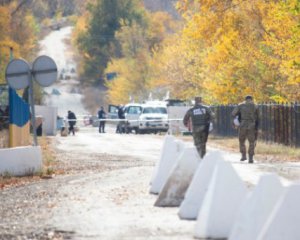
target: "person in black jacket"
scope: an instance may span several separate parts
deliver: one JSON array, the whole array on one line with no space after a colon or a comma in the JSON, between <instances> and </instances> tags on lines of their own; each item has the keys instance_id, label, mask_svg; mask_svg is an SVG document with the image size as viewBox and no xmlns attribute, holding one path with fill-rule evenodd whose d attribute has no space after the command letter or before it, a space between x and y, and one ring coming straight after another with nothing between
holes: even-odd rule
<instances>
[{"instance_id":1,"label":"person in black jacket","mask_svg":"<svg viewBox=\"0 0 300 240\"><path fill-rule=\"evenodd\" d=\"M104 119L106 118L106 111L105 113L104 109L102 105L100 109L98 112L98 118L100 122L99 123L99 133L105 133L105 123Z\"/></svg>"},{"instance_id":2,"label":"person in black jacket","mask_svg":"<svg viewBox=\"0 0 300 240\"><path fill-rule=\"evenodd\" d=\"M209 129L210 124L214 118L214 114L211 110L209 106L203 105L201 97L195 97L195 105L187 111L184 117L183 122L186 127L188 127L191 120L192 126L192 131L194 142L194 144L198 152L200 157L202 158L205 156L206 152L206 144L208 139Z\"/></svg>"},{"instance_id":3,"label":"person in black jacket","mask_svg":"<svg viewBox=\"0 0 300 240\"><path fill-rule=\"evenodd\" d=\"M125 116L124 108L123 106L119 106L118 111L118 117L120 120L117 126L117 128L116 132L119 133L124 133L125 131L125 120L124 122Z\"/></svg>"},{"instance_id":4,"label":"person in black jacket","mask_svg":"<svg viewBox=\"0 0 300 240\"><path fill-rule=\"evenodd\" d=\"M76 116L73 112L69 110L68 112L68 116L67 117L69 126L69 130L68 134L70 134L72 131L73 135L75 135L75 131L74 127L76 124Z\"/></svg>"}]
</instances>

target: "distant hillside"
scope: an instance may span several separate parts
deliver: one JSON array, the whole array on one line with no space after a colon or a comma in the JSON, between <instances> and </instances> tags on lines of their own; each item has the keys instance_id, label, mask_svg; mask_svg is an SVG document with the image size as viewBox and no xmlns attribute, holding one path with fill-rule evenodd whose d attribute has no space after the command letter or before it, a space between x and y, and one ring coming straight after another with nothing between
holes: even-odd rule
<instances>
[{"instance_id":1,"label":"distant hillside","mask_svg":"<svg viewBox=\"0 0 300 240\"><path fill-rule=\"evenodd\" d=\"M175 8L175 3L176 5L177 0L144 0L145 7L151 11L165 11L171 14L173 17L178 18L179 16Z\"/></svg>"}]
</instances>

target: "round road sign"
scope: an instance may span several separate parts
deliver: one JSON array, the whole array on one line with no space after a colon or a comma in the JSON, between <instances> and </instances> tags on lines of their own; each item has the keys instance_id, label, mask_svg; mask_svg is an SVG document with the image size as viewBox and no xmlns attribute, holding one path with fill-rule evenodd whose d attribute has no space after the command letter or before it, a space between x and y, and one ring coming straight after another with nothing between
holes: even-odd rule
<instances>
[{"instance_id":1,"label":"round road sign","mask_svg":"<svg viewBox=\"0 0 300 240\"><path fill-rule=\"evenodd\" d=\"M39 56L34 62L32 68L34 78L41 86L46 87L50 86L57 78L57 68L56 64L53 59L47 56Z\"/></svg>"},{"instance_id":2,"label":"round road sign","mask_svg":"<svg viewBox=\"0 0 300 240\"><path fill-rule=\"evenodd\" d=\"M29 84L30 78L31 77L29 64L25 61L21 59L15 59L11 61L10 62L6 68L5 75L6 81L7 81L10 87L17 90L26 88Z\"/></svg>"}]
</instances>

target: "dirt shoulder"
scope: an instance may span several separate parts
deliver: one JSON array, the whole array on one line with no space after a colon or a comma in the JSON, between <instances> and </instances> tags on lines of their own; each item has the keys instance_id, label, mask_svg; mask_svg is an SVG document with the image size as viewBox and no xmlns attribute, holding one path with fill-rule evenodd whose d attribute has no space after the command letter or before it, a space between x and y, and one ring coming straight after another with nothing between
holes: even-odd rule
<instances>
[{"instance_id":1,"label":"dirt shoulder","mask_svg":"<svg viewBox=\"0 0 300 240\"><path fill-rule=\"evenodd\" d=\"M296 162L294 163L300 162L300 148L291 147L278 144L274 143L267 143L262 141L258 141L256 146L255 153L256 151L255 159L260 163L277 163L292 162ZM212 147L224 150L235 153L239 153L239 143L237 137L231 138L227 138L215 136L210 135L208 141L207 146ZM179 136L179 138L185 141L193 141L192 136Z\"/></svg>"}]
</instances>

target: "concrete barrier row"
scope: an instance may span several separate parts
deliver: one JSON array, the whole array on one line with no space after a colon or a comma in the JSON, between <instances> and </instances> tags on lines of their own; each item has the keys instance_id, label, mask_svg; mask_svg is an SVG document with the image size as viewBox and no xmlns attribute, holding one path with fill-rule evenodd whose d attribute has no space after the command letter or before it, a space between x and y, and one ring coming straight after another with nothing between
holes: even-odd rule
<instances>
[{"instance_id":1,"label":"concrete barrier row","mask_svg":"<svg viewBox=\"0 0 300 240\"><path fill-rule=\"evenodd\" d=\"M300 240L300 228L298 227L300 220L299 208L300 196L300 184L295 183L289 186L285 187L281 184L279 177L275 174L266 174L262 176L252 192L249 190L242 179L238 175L230 163L224 160L221 152L217 151L211 151L202 159L200 159L194 147L188 147L181 141L176 139L170 135L166 135L159 160L154 169L151 181L150 193L159 195L154 205L160 207L179 207L178 215L181 219L196 220L194 237L199 238L227 239L232 240L281 240L285 239L294 240Z\"/></svg>"}]
</instances>

